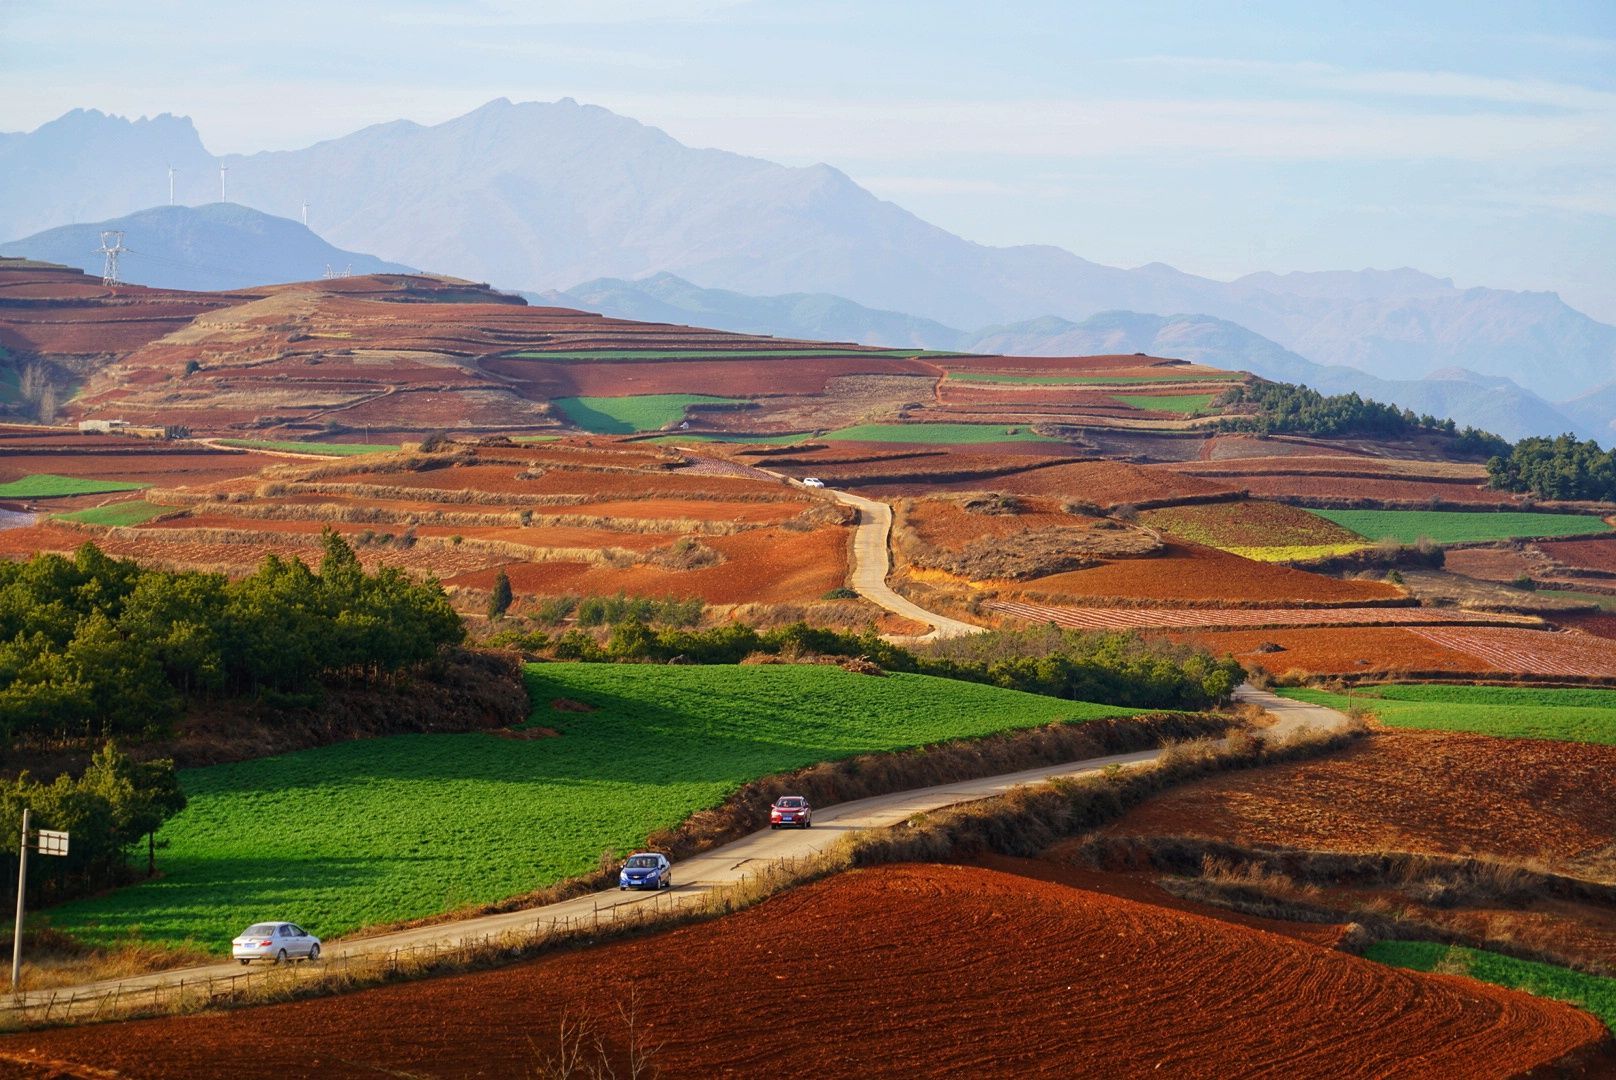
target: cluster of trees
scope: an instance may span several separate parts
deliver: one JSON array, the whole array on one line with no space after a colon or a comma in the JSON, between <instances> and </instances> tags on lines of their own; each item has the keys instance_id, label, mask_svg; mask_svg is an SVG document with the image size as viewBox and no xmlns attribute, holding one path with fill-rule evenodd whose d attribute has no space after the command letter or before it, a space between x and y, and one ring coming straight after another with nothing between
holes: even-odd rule
<instances>
[{"instance_id":1,"label":"cluster of trees","mask_svg":"<svg viewBox=\"0 0 1616 1080\"><path fill-rule=\"evenodd\" d=\"M41 554L26 562L0 562L0 740L38 744L125 734L145 737L165 730L190 698L273 693L309 695L327 678L369 679L397 673L435 657L444 646L461 642L465 629L437 582L416 583L393 567L366 574L349 544L329 530L317 572L300 561L268 556L254 574L234 582L218 574L161 571L111 557L87 543L70 558Z\"/></svg>"},{"instance_id":2,"label":"cluster of trees","mask_svg":"<svg viewBox=\"0 0 1616 1080\"><path fill-rule=\"evenodd\" d=\"M144 840L148 875L155 874L155 833L162 823L185 807L186 801L171 760L134 761L109 741L96 753L78 779L63 773L50 784L36 781L26 771L13 780L0 780L0 832L6 852L17 855L23 808L32 810L31 827L69 831L69 855L30 859L29 884L30 903L52 903L124 883L134 876L128 857Z\"/></svg>"},{"instance_id":3,"label":"cluster of trees","mask_svg":"<svg viewBox=\"0 0 1616 1080\"><path fill-rule=\"evenodd\" d=\"M1510 443L1500 437L1469 426L1461 431L1452 419L1441 419L1363 398L1356 393L1326 396L1304 386L1260 380L1234 386L1219 399L1220 406L1254 405L1256 413L1226 417L1218 424L1221 430L1269 434L1360 435L1404 436L1425 431L1454 437L1457 452L1478 456L1489 456L1509 452Z\"/></svg>"},{"instance_id":4,"label":"cluster of trees","mask_svg":"<svg viewBox=\"0 0 1616 1080\"><path fill-rule=\"evenodd\" d=\"M1616 501L1616 449L1605 451L1593 440L1583 441L1567 433L1556 438L1532 437L1523 439L1505 453L1492 457L1487 464L1490 485L1495 488L1518 492L1527 492L1544 499Z\"/></svg>"},{"instance_id":5,"label":"cluster of trees","mask_svg":"<svg viewBox=\"0 0 1616 1080\"><path fill-rule=\"evenodd\" d=\"M737 663L752 655L864 657L886 670L934 675L1065 698L1145 708L1199 709L1225 702L1245 675L1237 662L1188 647L1148 641L1131 634L1065 631L1052 627L1014 631L992 631L912 650L893 645L871 631L853 634L798 623L764 632L739 622L704 630L650 625L634 618L615 623L605 640L575 629L552 641L540 633L524 643L557 659L602 662L642 662Z\"/></svg>"}]
</instances>

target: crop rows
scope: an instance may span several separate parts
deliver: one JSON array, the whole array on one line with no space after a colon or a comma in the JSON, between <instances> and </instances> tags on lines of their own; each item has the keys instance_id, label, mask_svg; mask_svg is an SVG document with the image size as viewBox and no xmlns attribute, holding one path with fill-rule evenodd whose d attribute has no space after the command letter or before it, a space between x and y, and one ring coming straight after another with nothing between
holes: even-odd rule
<instances>
[{"instance_id":1,"label":"crop rows","mask_svg":"<svg viewBox=\"0 0 1616 1080\"><path fill-rule=\"evenodd\" d=\"M1616 641L1578 632L1549 632L1493 627L1468 627L1464 628L1418 629L1412 631L1435 644L1461 651L1489 663L1499 670L1549 676L1608 678L1616 674Z\"/></svg>"},{"instance_id":2,"label":"crop rows","mask_svg":"<svg viewBox=\"0 0 1616 1080\"><path fill-rule=\"evenodd\" d=\"M1208 630L1294 626L1298 627L1409 626L1459 623L1494 624L1501 622L1526 623L1524 619L1447 609L1441 610L1413 607L1262 608L1091 608L1057 607L1005 601L989 601L985 608L1031 622L1048 623L1071 629L1104 631L1148 629L1189 629Z\"/></svg>"}]
</instances>

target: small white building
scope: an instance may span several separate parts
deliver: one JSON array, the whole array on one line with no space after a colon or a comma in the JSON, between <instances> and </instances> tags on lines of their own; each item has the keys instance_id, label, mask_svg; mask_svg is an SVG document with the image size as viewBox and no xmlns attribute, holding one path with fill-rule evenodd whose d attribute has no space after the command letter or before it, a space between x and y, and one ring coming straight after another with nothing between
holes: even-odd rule
<instances>
[{"instance_id":1,"label":"small white building","mask_svg":"<svg viewBox=\"0 0 1616 1080\"><path fill-rule=\"evenodd\" d=\"M119 419L110 420L98 419L88 419L79 421L78 427L81 433L104 433L108 434L122 431L128 427L127 421Z\"/></svg>"}]
</instances>

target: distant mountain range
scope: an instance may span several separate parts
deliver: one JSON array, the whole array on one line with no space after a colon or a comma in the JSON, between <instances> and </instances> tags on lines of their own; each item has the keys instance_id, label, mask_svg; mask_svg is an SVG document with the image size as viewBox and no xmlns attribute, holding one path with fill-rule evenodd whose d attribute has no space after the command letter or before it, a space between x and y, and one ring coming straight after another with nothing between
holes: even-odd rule
<instances>
[{"instance_id":1,"label":"distant mountain range","mask_svg":"<svg viewBox=\"0 0 1616 1080\"><path fill-rule=\"evenodd\" d=\"M104 258L98 252L102 230L122 230L124 244L131 252L120 259L120 276L128 282L157 287L198 290L227 290L256 285L315 279L329 271L354 273L409 272L407 267L332 246L298 222L273 216L240 205L215 203L201 206L163 206L96 223L62 226L0 245L0 255L23 256L75 267L100 275Z\"/></svg>"},{"instance_id":2,"label":"distant mountain range","mask_svg":"<svg viewBox=\"0 0 1616 1080\"><path fill-rule=\"evenodd\" d=\"M829 295L872 309L945 325L1013 324L1052 315L1078 324L1101 312L1196 313L1239 325L1318 365L1354 367L1377 379L1406 382L1460 367L1465 396L1496 392L1487 380L1511 379L1545 400L1584 398L1594 410L1613 396L1598 389L1616 381L1616 330L1569 307L1553 294L1467 288L1411 270L1248 275L1231 283L1206 279L1157 263L1131 269L1104 266L1050 246L992 247L966 241L878 198L829 165L793 168L721 151L686 147L661 131L604 109L571 101L517 104L501 99L441 125L389 122L298 150L213 158L187 119L168 116L132 121L79 109L28 134L0 135L0 235L22 235L71 221L124 214L166 197L168 165L176 166L176 193L185 201L216 198L222 162L231 199L292 218L308 200L314 225L333 242L401 262L519 289L555 289L598 278L637 279L665 271L702 286L768 296ZM1536 406L1521 398L1522 425Z\"/></svg>"},{"instance_id":3,"label":"distant mountain range","mask_svg":"<svg viewBox=\"0 0 1616 1080\"><path fill-rule=\"evenodd\" d=\"M1610 436L1609 428L1601 431L1596 416L1616 413L1616 385L1590 407L1555 406L1507 379L1484 377L1455 368L1424 379L1385 380L1350 367L1319 365L1238 324L1204 315L1159 315L1107 311L1076 322L1052 316L969 331L899 313L863 307L843 298L819 293L756 298L728 290L703 289L666 272L638 281L599 279L562 291L523 294L534 303L582 308L624 318L670 322L743 332L888 346L1032 356L1059 356L1142 352L1249 371L1266 378L1304 384L1325 393L1356 393L1515 438L1575 430L1586 437Z\"/></svg>"}]
</instances>

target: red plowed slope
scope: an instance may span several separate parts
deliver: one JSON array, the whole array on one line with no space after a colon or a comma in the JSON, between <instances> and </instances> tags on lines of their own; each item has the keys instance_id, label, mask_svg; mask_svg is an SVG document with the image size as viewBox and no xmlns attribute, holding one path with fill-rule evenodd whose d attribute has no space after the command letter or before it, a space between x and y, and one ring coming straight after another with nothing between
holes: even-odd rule
<instances>
[{"instance_id":1,"label":"red plowed slope","mask_svg":"<svg viewBox=\"0 0 1616 1080\"><path fill-rule=\"evenodd\" d=\"M0 1060L84 1062L130 1077L261 1077L407 1074L452 1077L524 1076L553 1045L560 1013L597 1016L608 1039L622 1028L615 1009L634 985L644 1034L655 1044L662 1076L870 1076L1433 1077L1513 1075L1607 1038L1598 1021L1570 1007L1459 979L1398 971L1308 944L1190 914L979 868L904 866L842 875L728 919L619 945L555 956L514 968L219 1016L182 1018L14 1036L0 1043Z\"/></svg>"}]
</instances>

